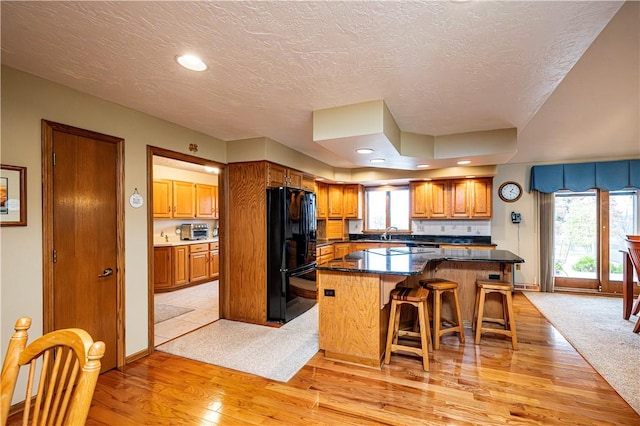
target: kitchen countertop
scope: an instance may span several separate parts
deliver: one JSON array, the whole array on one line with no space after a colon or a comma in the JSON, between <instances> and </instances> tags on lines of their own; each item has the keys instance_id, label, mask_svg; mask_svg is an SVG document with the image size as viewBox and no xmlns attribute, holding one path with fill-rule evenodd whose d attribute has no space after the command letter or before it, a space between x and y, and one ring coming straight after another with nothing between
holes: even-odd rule
<instances>
[{"instance_id":1,"label":"kitchen countertop","mask_svg":"<svg viewBox=\"0 0 640 426\"><path fill-rule=\"evenodd\" d=\"M451 242L451 240L434 240L426 241L428 240L410 239L407 240L397 239L384 240L380 239L366 239L363 238L355 240L347 239L330 240L318 239L316 246L320 247L333 244L348 243L378 243L401 244L405 244L415 246L431 246L436 247L440 245L450 245L471 246L494 247L498 245L492 243L470 242L463 243L457 242Z\"/></svg>"},{"instance_id":2,"label":"kitchen countertop","mask_svg":"<svg viewBox=\"0 0 640 426\"><path fill-rule=\"evenodd\" d=\"M215 237L207 239L199 240L171 240L167 242L164 238L154 238L154 247L167 247L184 245L188 245L204 243L209 243L218 242L219 238Z\"/></svg>"},{"instance_id":3,"label":"kitchen countertop","mask_svg":"<svg viewBox=\"0 0 640 426\"><path fill-rule=\"evenodd\" d=\"M429 262L454 261L475 262L510 263L525 263L523 259L507 250L480 250L458 249L445 249L422 247L396 247L394 248L383 248L369 249L353 252L341 258L336 259L317 265L316 269L320 271L336 271L358 273L368 273L398 275L421 275Z\"/></svg>"}]
</instances>

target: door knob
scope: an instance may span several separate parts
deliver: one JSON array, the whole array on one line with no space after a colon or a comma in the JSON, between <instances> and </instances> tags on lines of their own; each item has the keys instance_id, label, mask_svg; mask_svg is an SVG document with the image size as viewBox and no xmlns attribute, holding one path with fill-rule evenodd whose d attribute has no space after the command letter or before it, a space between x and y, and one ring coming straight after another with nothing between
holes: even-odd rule
<instances>
[{"instance_id":1,"label":"door knob","mask_svg":"<svg viewBox=\"0 0 640 426\"><path fill-rule=\"evenodd\" d=\"M113 269L111 268L105 268L103 271L103 273L97 276L100 278L109 276L113 274Z\"/></svg>"}]
</instances>

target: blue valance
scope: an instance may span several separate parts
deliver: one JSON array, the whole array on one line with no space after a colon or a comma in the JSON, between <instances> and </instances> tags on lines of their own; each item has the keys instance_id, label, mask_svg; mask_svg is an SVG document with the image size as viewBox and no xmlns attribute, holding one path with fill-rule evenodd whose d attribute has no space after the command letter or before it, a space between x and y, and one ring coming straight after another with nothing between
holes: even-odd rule
<instances>
[{"instance_id":1,"label":"blue valance","mask_svg":"<svg viewBox=\"0 0 640 426\"><path fill-rule=\"evenodd\" d=\"M545 193L552 193L562 189L566 189L576 192L580 192L595 188L608 191L624 189L629 187L640 189L640 160L622 160L621 161L578 163L538 166L533 166L531 170L531 180L530 189Z\"/></svg>"}]
</instances>

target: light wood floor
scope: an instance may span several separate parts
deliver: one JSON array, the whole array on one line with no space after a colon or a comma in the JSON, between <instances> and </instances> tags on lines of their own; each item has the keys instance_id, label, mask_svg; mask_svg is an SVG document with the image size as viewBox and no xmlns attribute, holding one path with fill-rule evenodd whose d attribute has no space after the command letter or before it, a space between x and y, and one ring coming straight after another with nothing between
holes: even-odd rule
<instances>
[{"instance_id":1,"label":"light wood floor","mask_svg":"<svg viewBox=\"0 0 640 426\"><path fill-rule=\"evenodd\" d=\"M281 383L157 352L128 366L123 372L111 371L101 375L87 423L117 425L146 424L200 425L213 424L235 425L254 424L312 425L317 424L340 425L350 424L365 425L392 424L396 425L527 424L555 425L639 425L640 417L566 341L539 313L521 293L515 293L515 305L520 348L512 353L509 341L502 337L484 337L481 346L474 345L468 328L466 344L460 347L455 336L444 337L442 347L431 356L431 372L423 373L419 359L393 354L390 365L380 371L324 361L320 352L288 383Z\"/></svg>"}]
</instances>

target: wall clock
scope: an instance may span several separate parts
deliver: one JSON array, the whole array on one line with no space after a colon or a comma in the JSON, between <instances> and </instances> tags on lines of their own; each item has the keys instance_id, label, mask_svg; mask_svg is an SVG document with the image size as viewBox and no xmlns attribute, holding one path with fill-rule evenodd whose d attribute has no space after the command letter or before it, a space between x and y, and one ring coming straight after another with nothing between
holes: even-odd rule
<instances>
[{"instance_id":1,"label":"wall clock","mask_svg":"<svg viewBox=\"0 0 640 426\"><path fill-rule=\"evenodd\" d=\"M522 187L519 183L512 181L508 181L499 186L498 194L501 199L506 202L514 202L518 200L522 195Z\"/></svg>"}]
</instances>

